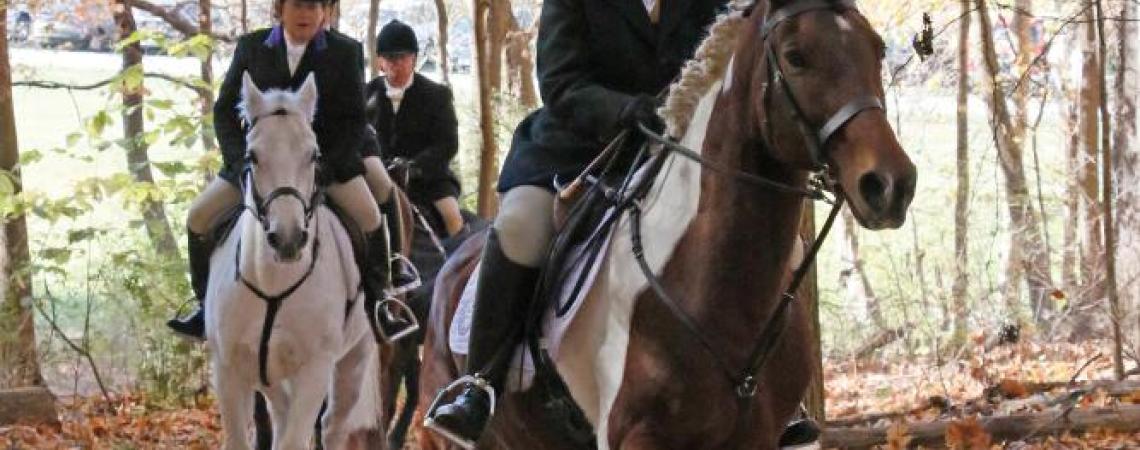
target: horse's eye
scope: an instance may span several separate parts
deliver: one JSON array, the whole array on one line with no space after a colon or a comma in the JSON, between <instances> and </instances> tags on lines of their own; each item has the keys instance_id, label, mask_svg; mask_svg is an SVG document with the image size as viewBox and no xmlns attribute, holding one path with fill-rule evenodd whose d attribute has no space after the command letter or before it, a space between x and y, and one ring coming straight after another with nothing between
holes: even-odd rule
<instances>
[{"instance_id":1,"label":"horse's eye","mask_svg":"<svg viewBox=\"0 0 1140 450\"><path fill-rule=\"evenodd\" d=\"M256 154L251 150L252 151L247 151L245 158L245 162L250 165L256 165L258 162Z\"/></svg>"},{"instance_id":2,"label":"horse's eye","mask_svg":"<svg viewBox=\"0 0 1140 450\"><path fill-rule=\"evenodd\" d=\"M784 53L784 58L792 67L797 68L804 68L808 65L806 59L803 54L803 53L797 50L789 50Z\"/></svg>"}]
</instances>

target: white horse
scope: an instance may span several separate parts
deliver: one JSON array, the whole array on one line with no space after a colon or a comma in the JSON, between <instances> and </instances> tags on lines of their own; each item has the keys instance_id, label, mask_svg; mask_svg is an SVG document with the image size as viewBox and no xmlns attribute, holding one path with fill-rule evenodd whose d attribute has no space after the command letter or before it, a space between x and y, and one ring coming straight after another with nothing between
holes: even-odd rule
<instances>
[{"instance_id":1,"label":"white horse","mask_svg":"<svg viewBox=\"0 0 1140 450\"><path fill-rule=\"evenodd\" d=\"M214 367L214 380L226 437L224 449L250 449L247 433L254 409L254 391L259 391L267 398L273 426L274 449L288 450L309 448L322 401L328 398L328 408L322 419L324 449L337 450L347 447L349 434L379 426L378 351L364 313L359 274L348 235L334 214L324 205L316 185L317 140L310 126L317 102L316 84L312 74L297 92L270 90L262 93L244 73L242 91L242 116L251 126L248 133L247 169L242 176L244 210L234 229L212 256L206 315L208 341Z\"/></svg>"}]
</instances>

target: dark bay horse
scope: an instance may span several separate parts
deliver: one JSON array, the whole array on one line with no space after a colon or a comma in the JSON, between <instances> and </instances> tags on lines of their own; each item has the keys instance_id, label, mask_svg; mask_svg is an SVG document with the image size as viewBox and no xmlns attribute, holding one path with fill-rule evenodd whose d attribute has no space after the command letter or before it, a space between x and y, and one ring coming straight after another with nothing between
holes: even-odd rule
<instances>
[{"instance_id":1,"label":"dark bay horse","mask_svg":"<svg viewBox=\"0 0 1140 450\"><path fill-rule=\"evenodd\" d=\"M860 224L870 230L901 227L914 192L916 169L900 145L882 106L884 42L850 0L760 0L720 18L672 91L662 113L680 144L655 148L660 169L649 190L618 221L597 278L560 343L556 369L596 433L597 449L775 448L782 429L795 412L810 379L812 351L804 305L787 294L800 247L797 235L811 173L822 173L835 194L849 205ZM449 351L447 334L457 300L478 256L477 242L469 242L441 270L427 330L421 391L421 406L459 373L462 361ZM568 447L567 439L539 418L543 399L529 391L507 393L479 447L531 449ZM428 433L420 433L423 448L439 448L441 443Z\"/></svg>"}]
</instances>

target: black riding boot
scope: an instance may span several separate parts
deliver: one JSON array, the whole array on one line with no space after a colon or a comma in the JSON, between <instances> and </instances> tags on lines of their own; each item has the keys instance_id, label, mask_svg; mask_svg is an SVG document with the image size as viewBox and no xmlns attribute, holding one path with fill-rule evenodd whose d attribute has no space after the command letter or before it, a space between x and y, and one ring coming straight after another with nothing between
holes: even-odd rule
<instances>
[{"instance_id":1,"label":"black riding boot","mask_svg":"<svg viewBox=\"0 0 1140 450\"><path fill-rule=\"evenodd\" d=\"M800 417L789 423L785 428L779 440L779 445L782 450L794 450L820 448L820 444L821 431L818 425L812 419L805 417Z\"/></svg>"},{"instance_id":2,"label":"black riding boot","mask_svg":"<svg viewBox=\"0 0 1140 450\"><path fill-rule=\"evenodd\" d=\"M192 231L187 230L188 244L188 256L191 279L191 286L194 294L199 303L198 308L191 314L185 318L176 318L168 321L167 326L177 333L192 339L205 340L204 303L208 282L210 255L213 249L213 244L209 239Z\"/></svg>"},{"instance_id":3,"label":"black riding boot","mask_svg":"<svg viewBox=\"0 0 1140 450\"><path fill-rule=\"evenodd\" d=\"M418 324L411 309L393 296L389 288L391 284L391 261L389 249L388 232L382 227L367 234L367 257L359 263L366 299L365 306L378 338L391 343L418 329Z\"/></svg>"},{"instance_id":4,"label":"black riding boot","mask_svg":"<svg viewBox=\"0 0 1140 450\"><path fill-rule=\"evenodd\" d=\"M434 415L427 418L426 425L466 448L474 444L482 433L491 416L489 386L497 396L502 393L515 343L519 341L528 304L533 296L540 270L520 265L509 260L502 251L496 231L492 229L483 253L471 329L471 338L466 373L474 379L465 384L462 392L452 401L437 408Z\"/></svg>"},{"instance_id":5,"label":"black riding boot","mask_svg":"<svg viewBox=\"0 0 1140 450\"><path fill-rule=\"evenodd\" d=\"M392 258L390 279L392 283L389 294L398 295L412 290L418 287L421 281L409 262L407 258L398 255L398 249L403 241L402 236L402 225L398 211L398 200L393 189L388 202L379 205L380 211L386 218L389 240L392 250L391 254Z\"/></svg>"}]
</instances>

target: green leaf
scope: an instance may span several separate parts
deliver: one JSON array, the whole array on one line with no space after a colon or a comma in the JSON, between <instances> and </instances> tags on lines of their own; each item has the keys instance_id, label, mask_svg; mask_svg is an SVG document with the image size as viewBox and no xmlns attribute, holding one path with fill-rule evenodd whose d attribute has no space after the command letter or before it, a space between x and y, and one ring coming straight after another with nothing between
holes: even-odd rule
<instances>
[{"instance_id":1,"label":"green leaf","mask_svg":"<svg viewBox=\"0 0 1140 450\"><path fill-rule=\"evenodd\" d=\"M152 162L152 165L165 176L170 177L190 172L190 170L186 165L186 164L180 161L175 161L171 162Z\"/></svg>"},{"instance_id":2,"label":"green leaf","mask_svg":"<svg viewBox=\"0 0 1140 450\"><path fill-rule=\"evenodd\" d=\"M71 251L66 248L54 247L56 248L45 248L39 252L41 257L57 264L64 264L70 259Z\"/></svg>"},{"instance_id":3,"label":"green leaf","mask_svg":"<svg viewBox=\"0 0 1140 450\"><path fill-rule=\"evenodd\" d=\"M5 198L12 196L15 192L15 184L10 172L6 171L0 170L0 197Z\"/></svg>"},{"instance_id":4,"label":"green leaf","mask_svg":"<svg viewBox=\"0 0 1140 450\"><path fill-rule=\"evenodd\" d=\"M170 110L173 106L173 101L168 99L153 99L147 101L147 104L153 108L161 110Z\"/></svg>"},{"instance_id":5,"label":"green leaf","mask_svg":"<svg viewBox=\"0 0 1140 450\"><path fill-rule=\"evenodd\" d=\"M69 134L66 138L67 147L75 147L83 135L78 132L74 132Z\"/></svg>"},{"instance_id":6,"label":"green leaf","mask_svg":"<svg viewBox=\"0 0 1140 450\"><path fill-rule=\"evenodd\" d=\"M27 150L20 153L20 165L23 166L29 165L41 160L43 159L43 155L40 151L34 150Z\"/></svg>"},{"instance_id":7,"label":"green leaf","mask_svg":"<svg viewBox=\"0 0 1140 450\"><path fill-rule=\"evenodd\" d=\"M95 236L96 230L89 227L76 230L72 230L68 232L68 243L73 244L91 239Z\"/></svg>"},{"instance_id":8,"label":"green leaf","mask_svg":"<svg viewBox=\"0 0 1140 450\"><path fill-rule=\"evenodd\" d=\"M111 123L112 119L110 115L107 111L100 111L88 119L85 127L88 134L93 137L97 137L101 136L106 127Z\"/></svg>"}]
</instances>

